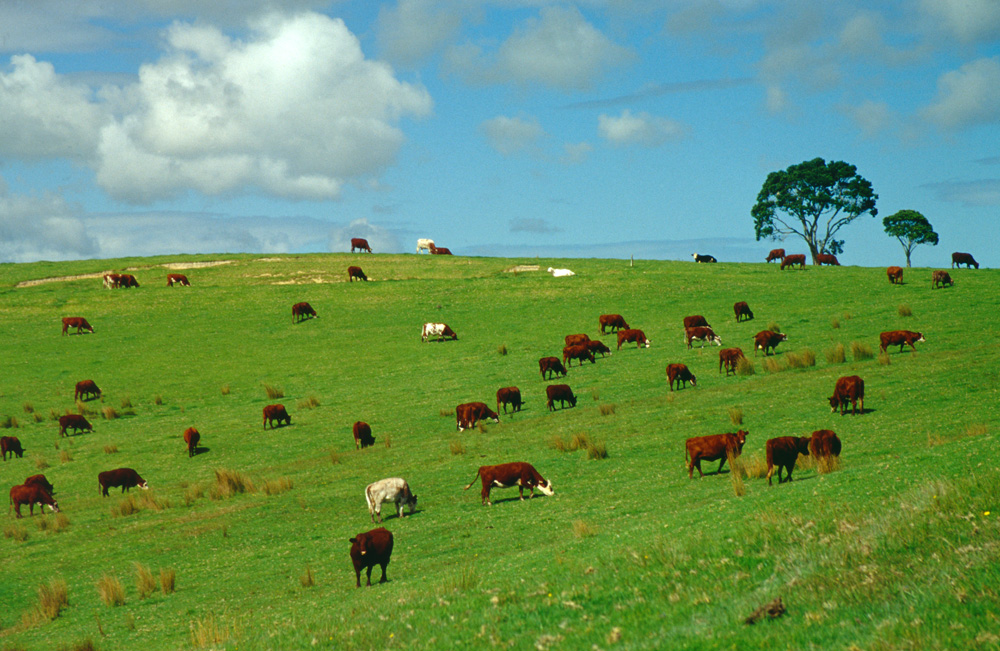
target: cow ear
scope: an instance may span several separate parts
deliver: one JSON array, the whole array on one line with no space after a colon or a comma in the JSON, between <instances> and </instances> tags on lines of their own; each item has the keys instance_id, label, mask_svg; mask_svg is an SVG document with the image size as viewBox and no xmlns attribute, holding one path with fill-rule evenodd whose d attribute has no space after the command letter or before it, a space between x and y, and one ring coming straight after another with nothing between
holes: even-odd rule
<instances>
[{"instance_id":1,"label":"cow ear","mask_svg":"<svg viewBox=\"0 0 1000 651\"><path fill-rule=\"evenodd\" d=\"M357 543L357 538L351 538L350 537L349 542L353 543Z\"/></svg>"}]
</instances>

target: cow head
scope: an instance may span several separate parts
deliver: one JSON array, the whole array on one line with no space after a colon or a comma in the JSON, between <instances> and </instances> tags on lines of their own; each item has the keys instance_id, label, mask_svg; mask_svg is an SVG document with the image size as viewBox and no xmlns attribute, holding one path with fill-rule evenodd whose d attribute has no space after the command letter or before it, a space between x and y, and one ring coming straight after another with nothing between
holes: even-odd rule
<instances>
[{"instance_id":1,"label":"cow head","mask_svg":"<svg viewBox=\"0 0 1000 651\"><path fill-rule=\"evenodd\" d=\"M406 502L409 509L409 513L412 515L415 511L416 506L417 502L417 497L415 494L411 494Z\"/></svg>"},{"instance_id":2,"label":"cow head","mask_svg":"<svg viewBox=\"0 0 1000 651\"><path fill-rule=\"evenodd\" d=\"M148 486L147 482L140 477L139 479L138 477L138 482L135 486L143 490L148 490Z\"/></svg>"},{"instance_id":3,"label":"cow head","mask_svg":"<svg viewBox=\"0 0 1000 651\"><path fill-rule=\"evenodd\" d=\"M799 454L809 456L809 446L811 439L810 437L798 437L796 443L796 448Z\"/></svg>"},{"instance_id":4,"label":"cow head","mask_svg":"<svg viewBox=\"0 0 1000 651\"><path fill-rule=\"evenodd\" d=\"M748 436L748 432L743 430L739 430L736 434L736 439L740 452L745 444L746 437Z\"/></svg>"},{"instance_id":5,"label":"cow head","mask_svg":"<svg viewBox=\"0 0 1000 651\"><path fill-rule=\"evenodd\" d=\"M831 406L831 412L836 412L839 407L840 407L841 403L841 398L835 391L835 395L829 398L829 402Z\"/></svg>"},{"instance_id":6,"label":"cow head","mask_svg":"<svg viewBox=\"0 0 1000 651\"><path fill-rule=\"evenodd\" d=\"M713 334L709 340L716 344L714 345L721 346L721 338L717 335Z\"/></svg>"},{"instance_id":7,"label":"cow head","mask_svg":"<svg viewBox=\"0 0 1000 651\"><path fill-rule=\"evenodd\" d=\"M538 490L547 496L553 496L554 492L551 482L543 479L541 483L537 484Z\"/></svg>"},{"instance_id":8,"label":"cow head","mask_svg":"<svg viewBox=\"0 0 1000 651\"><path fill-rule=\"evenodd\" d=\"M368 535L366 534L360 534L356 537L349 539L352 544L352 557L356 551L359 556L363 556L367 553L370 542Z\"/></svg>"}]
</instances>

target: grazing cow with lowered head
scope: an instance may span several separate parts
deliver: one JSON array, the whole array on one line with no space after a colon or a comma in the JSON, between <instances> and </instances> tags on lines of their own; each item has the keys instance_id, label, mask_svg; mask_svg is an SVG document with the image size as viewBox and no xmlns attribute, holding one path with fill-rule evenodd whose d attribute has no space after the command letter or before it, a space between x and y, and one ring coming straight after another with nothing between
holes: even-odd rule
<instances>
[{"instance_id":1,"label":"grazing cow with lowered head","mask_svg":"<svg viewBox=\"0 0 1000 651\"><path fill-rule=\"evenodd\" d=\"M291 419L283 404L266 405L263 409L263 428L266 430L269 424L274 430L274 422L277 421L279 426L284 422L286 425L290 425Z\"/></svg>"},{"instance_id":2,"label":"grazing cow with lowered head","mask_svg":"<svg viewBox=\"0 0 1000 651\"><path fill-rule=\"evenodd\" d=\"M97 386L95 382L91 380L85 380L78 382L75 386L74 400L86 400L99 398L102 392Z\"/></svg>"},{"instance_id":3,"label":"grazing cow with lowered head","mask_svg":"<svg viewBox=\"0 0 1000 651\"><path fill-rule=\"evenodd\" d=\"M17 437L11 436L0 437L0 452L2 452L3 461L7 461L7 455L10 454L12 458L22 458L24 452L20 441Z\"/></svg>"},{"instance_id":4,"label":"grazing cow with lowered head","mask_svg":"<svg viewBox=\"0 0 1000 651\"><path fill-rule=\"evenodd\" d=\"M119 283L120 287L129 288L133 287L138 288L139 284L137 280L134 275L128 274L121 274Z\"/></svg>"},{"instance_id":5,"label":"grazing cow with lowered head","mask_svg":"<svg viewBox=\"0 0 1000 651\"><path fill-rule=\"evenodd\" d=\"M565 409L565 402L569 402L572 407L576 407L577 399L568 385L562 384L557 385L547 385L546 390L547 401L546 404L550 411L555 411L554 402L559 400L560 404L560 408Z\"/></svg>"},{"instance_id":6,"label":"grazing cow with lowered head","mask_svg":"<svg viewBox=\"0 0 1000 651\"><path fill-rule=\"evenodd\" d=\"M99 473L98 477L99 481L99 488L103 496L109 496L108 489L114 487L121 487L121 492L123 493L133 487L137 487L144 490L148 489L147 483L133 468L119 468L112 470L106 471Z\"/></svg>"},{"instance_id":7,"label":"grazing cow with lowered head","mask_svg":"<svg viewBox=\"0 0 1000 651\"><path fill-rule=\"evenodd\" d=\"M58 504L46 490L35 484L13 485L10 490L10 507L15 510L17 518L22 518L20 507L23 505L29 505L29 515L33 516L33 508L35 504L39 504L40 508L40 512L44 515L44 506L48 506L54 512L59 512Z\"/></svg>"},{"instance_id":8,"label":"grazing cow with lowered head","mask_svg":"<svg viewBox=\"0 0 1000 651\"><path fill-rule=\"evenodd\" d=\"M182 286L190 286L190 283L186 275L177 273L169 273L167 276L167 286L171 287L175 284L178 284Z\"/></svg>"},{"instance_id":9,"label":"grazing cow with lowered head","mask_svg":"<svg viewBox=\"0 0 1000 651\"><path fill-rule=\"evenodd\" d=\"M688 316L683 319L684 328L703 327L711 327L703 315L694 315L692 316Z\"/></svg>"},{"instance_id":10,"label":"grazing cow with lowered head","mask_svg":"<svg viewBox=\"0 0 1000 651\"><path fill-rule=\"evenodd\" d=\"M84 431L93 431L93 427L84 416L77 414L68 414L60 416L59 421L60 431L59 429L60 436L66 436L67 429L73 429L74 434Z\"/></svg>"},{"instance_id":11,"label":"grazing cow with lowered head","mask_svg":"<svg viewBox=\"0 0 1000 651\"><path fill-rule=\"evenodd\" d=\"M742 321L751 320L755 317L754 316L746 301L741 301L734 303L734 312L736 320L738 323Z\"/></svg>"},{"instance_id":12,"label":"grazing cow with lowered head","mask_svg":"<svg viewBox=\"0 0 1000 651\"><path fill-rule=\"evenodd\" d=\"M539 359L539 367L543 379L550 379L553 374L560 374L565 377L567 373L567 371L558 357L544 357ZM545 376L548 372L548 377Z\"/></svg>"},{"instance_id":13,"label":"grazing cow with lowered head","mask_svg":"<svg viewBox=\"0 0 1000 651\"><path fill-rule=\"evenodd\" d=\"M953 286L954 282L950 276L949 272L938 270L932 272L932 289L934 289L946 285Z\"/></svg>"},{"instance_id":14,"label":"grazing cow with lowered head","mask_svg":"<svg viewBox=\"0 0 1000 651\"><path fill-rule=\"evenodd\" d=\"M292 306L293 323L297 323L310 318L318 318L316 312L308 302L299 302Z\"/></svg>"},{"instance_id":15,"label":"grazing cow with lowered head","mask_svg":"<svg viewBox=\"0 0 1000 651\"><path fill-rule=\"evenodd\" d=\"M372 253L372 251L367 240L363 238L351 238L351 252L360 251L367 251L368 253Z\"/></svg>"},{"instance_id":16,"label":"grazing cow with lowered head","mask_svg":"<svg viewBox=\"0 0 1000 651\"><path fill-rule=\"evenodd\" d=\"M449 248L443 247L432 247L429 252L434 255L453 255Z\"/></svg>"},{"instance_id":17,"label":"grazing cow with lowered head","mask_svg":"<svg viewBox=\"0 0 1000 651\"><path fill-rule=\"evenodd\" d=\"M785 249L781 248L771 250L766 259L766 262L769 263L775 260L782 260L785 256Z\"/></svg>"},{"instance_id":18,"label":"grazing cow with lowered head","mask_svg":"<svg viewBox=\"0 0 1000 651\"><path fill-rule=\"evenodd\" d=\"M357 578L357 587L361 588L360 577L362 569L367 569L367 586L371 586L371 571L377 565L381 566L382 574L380 583L386 582L386 568L390 560L393 547L393 534L382 526L364 533L360 533L348 540L352 543L350 554Z\"/></svg>"},{"instance_id":19,"label":"grazing cow with lowered head","mask_svg":"<svg viewBox=\"0 0 1000 651\"><path fill-rule=\"evenodd\" d=\"M718 346L721 346L721 339L710 327L704 326L685 328L685 342L688 349L692 349L692 341L698 341L702 342L702 349L706 343L711 342Z\"/></svg>"},{"instance_id":20,"label":"grazing cow with lowered head","mask_svg":"<svg viewBox=\"0 0 1000 651\"><path fill-rule=\"evenodd\" d=\"M564 347L562 356L563 362L567 367L571 366L572 359L578 359L581 366L585 359L590 361L591 363L595 363L595 359L593 354L585 344L580 344Z\"/></svg>"},{"instance_id":21,"label":"grazing cow with lowered head","mask_svg":"<svg viewBox=\"0 0 1000 651\"><path fill-rule=\"evenodd\" d=\"M979 270L979 263L975 261L972 255L968 253L954 252L952 255L952 268L959 267L963 264L968 268L974 267Z\"/></svg>"},{"instance_id":22,"label":"grazing cow with lowered head","mask_svg":"<svg viewBox=\"0 0 1000 651\"><path fill-rule=\"evenodd\" d=\"M623 343L635 342L638 348L644 347L649 348L651 343L641 329L626 329L624 330L619 330L617 334L617 348L619 351Z\"/></svg>"},{"instance_id":23,"label":"grazing cow with lowered head","mask_svg":"<svg viewBox=\"0 0 1000 651\"><path fill-rule=\"evenodd\" d=\"M183 438L186 444L189 455L189 458L195 456L197 452L198 445L200 441L200 433L195 427L189 427L184 431Z\"/></svg>"},{"instance_id":24,"label":"grazing cow with lowered head","mask_svg":"<svg viewBox=\"0 0 1000 651\"><path fill-rule=\"evenodd\" d=\"M503 413L506 414L507 405L511 405L512 413L520 411L523 403L520 390L517 386L512 386L498 389L496 396L497 402L497 412L501 411L502 404Z\"/></svg>"},{"instance_id":25,"label":"grazing cow with lowered head","mask_svg":"<svg viewBox=\"0 0 1000 651\"><path fill-rule=\"evenodd\" d=\"M772 476L776 466L778 470L779 485L785 481L791 482L794 468L799 454L808 456L811 437L799 437L785 436L769 439L766 443L767 477L769 485L772 485ZM786 479L782 480L782 469L787 471Z\"/></svg>"},{"instance_id":26,"label":"grazing cow with lowered head","mask_svg":"<svg viewBox=\"0 0 1000 651\"><path fill-rule=\"evenodd\" d=\"M622 329L629 329L629 326L622 316L618 314L607 314L605 315L600 315L599 320L601 334L606 334L606 328L610 328L612 333Z\"/></svg>"},{"instance_id":27,"label":"grazing cow with lowered head","mask_svg":"<svg viewBox=\"0 0 1000 651\"><path fill-rule=\"evenodd\" d=\"M782 333L774 332L769 330L765 330L757 333L754 337L754 342L755 358L758 350L763 350L767 357L769 348L773 354L777 345L782 342L787 340L787 335Z\"/></svg>"},{"instance_id":28,"label":"grazing cow with lowered head","mask_svg":"<svg viewBox=\"0 0 1000 651\"><path fill-rule=\"evenodd\" d=\"M422 330L422 341L426 342L431 338L436 338L438 342L446 339L457 340L457 335L447 324L441 323L424 323Z\"/></svg>"},{"instance_id":29,"label":"grazing cow with lowered head","mask_svg":"<svg viewBox=\"0 0 1000 651\"><path fill-rule=\"evenodd\" d=\"M719 373L725 368L727 378L730 373L735 373L740 360L744 358L744 352L738 347L720 349L719 354Z\"/></svg>"},{"instance_id":30,"label":"grazing cow with lowered head","mask_svg":"<svg viewBox=\"0 0 1000 651\"><path fill-rule=\"evenodd\" d=\"M118 288L120 285L121 275L116 273L109 273L103 275L103 288L109 289Z\"/></svg>"},{"instance_id":31,"label":"grazing cow with lowered head","mask_svg":"<svg viewBox=\"0 0 1000 651\"><path fill-rule=\"evenodd\" d=\"M898 266L891 266L886 269L887 278L891 284L903 284L903 269Z\"/></svg>"},{"instance_id":32,"label":"grazing cow with lowered head","mask_svg":"<svg viewBox=\"0 0 1000 651\"><path fill-rule=\"evenodd\" d=\"M367 423L362 421L358 421L353 424L352 431L354 440L356 445L356 449L362 449L367 447L374 446L375 439L374 439L370 425Z\"/></svg>"},{"instance_id":33,"label":"grazing cow with lowered head","mask_svg":"<svg viewBox=\"0 0 1000 651\"><path fill-rule=\"evenodd\" d=\"M460 404L456 408L456 414L457 428L460 432L465 430L474 428L480 420L490 419L499 424L499 415L495 412L489 409L485 403L478 402Z\"/></svg>"},{"instance_id":34,"label":"grazing cow with lowered head","mask_svg":"<svg viewBox=\"0 0 1000 651\"><path fill-rule=\"evenodd\" d=\"M900 347L900 354L903 350L904 346L909 345L915 351L914 342L926 342L922 334L923 333L904 330L899 330L895 331L889 331L880 333L880 350L887 352L887 348L898 344Z\"/></svg>"},{"instance_id":35,"label":"grazing cow with lowered head","mask_svg":"<svg viewBox=\"0 0 1000 651\"><path fill-rule=\"evenodd\" d=\"M569 347L568 346L585 344L590 341L589 335L582 334L573 334L565 336L565 346Z\"/></svg>"},{"instance_id":36,"label":"grazing cow with lowered head","mask_svg":"<svg viewBox=\"0 0 1000 651\"><path fill-rule=\"evenodd\" d=\"M840 440L836 433L831 430L817 430L812 433L809 444L810 453L816 458L820 458L840 455L842 449L842 445Z\"/></svg>"},{"instance_id":37,"label":"grazing cow with lowered head","mask_svg":"<svg viewBox=\"0 0 1000 651\"><path fill-rule=\"evenodd\" d=\"M587 348L594 354L600 353L603 358L606 354L610 356L611 352L610 349L602 342L597 340L593 340L586 343Z\"/></svg>"},{"instance_id":38,"label":"grazing cow with lowered head","mask_svg":"<svg viewBox=\"0 0 1000 651\"><path fill-rule=\"evenodd\" d=\"M701 467L701 461L711 461L720 460L720 464L716 474L720 474L728 456L736 457L740 455L746 439L748 432L740 429L737 433L730 433L687 438L685 445L686 449L685 460L688 461L689 478L693 478L693 469L698 468L700 477L704 477Z\"/></svg>"},{"instance_id":39,"label":"grazing cow with lowered head","mask_svg":"<svg viewBox=\"0 0 1000 651\"><path fill-rule=\"evenodd\" d=\"M710 255L702 255L695 253L691 255L696 263L717 263L717 259Z\"/></svg>"},{"instance_id":40,"label":"grazing cow with lowered head","mask_svg":"<svg viewBox=\"0 0 1000 651\"><path fill-rule=\"evenodd\" d=\"M76 334L81 334L85 330L94 333L94 328L89 323L86 318L80 317L64 317L62 320L62 334L66 335L69 328L76 328Z\"/></svg>"},{"instance_id":41,"label":"grazing cow with lowered head","mask_svg":"<svg viewBox=\"0 0 1000 651\"><path fill-rule=\"evenodd\" d=\"M356 266L349 266L347 271L349 278L349 282L353 282L355 278L356 279L367 282L368 278L360 267Z\"/></svg>"},{"instance_id":42,"label":"grazing cow with lowered head","mask_svg":"<svg viewBox=\"0 0 1000 651\"><path fill-rule=\"evenodd\" d=\"M422 238L417 239L417 244L416 253L418 254L422 251L427 251L429 254L434 247L434 242L432 239Z\"/></svg>"},{"instance_id":43,"label":"grazing cow with lowered head","mask_svg":"<svg viewBox=\"0 0 1000 651\"><path fill-rule=\"evenodd\" d=\"M382 522L381 509L382 503L393 502L399 518L404 517L403 506L407 506L411 515L415 512L418 497L412 493L406 481L401 478L396 477L379 480L366 486L365 499L374 525L377 514L379 523Z\"/></svg>"},{"instance_id":44,"label":"grazing cow with lowered head","mask_svg":"<svg viewBox=\"0 0 1000 651\"><path fill-rule=\"evenodd\" d=\"M675 363L667 365L666 372L670 388L670 392L674 390L674 382L677 381L679 390L684 387L685 382L690 382L691 386L696 386L696 377L690 371L686 365L682 363Z\"/></svg>"},{"instance_id":45,"label":"grazing cow with lowered head","mask_svg":"<svg viewBox=\"0 0 1000 651\"><path fill-rule=\"evenodd\" d=\"M465 487L466 491L474 484L477 477L481 479L482 485L481 497L483 505L493 505L489 498L492 487L506 488L515 486L519 487L519 500L524 501L523 492L524 488L529 488L529 499L534 497L534 489L538 488L541 493L548 496L553 495L554 491L551 483L542 477L530 463L522 462L513 462L496 465L479 467L476 475L470 484Z\"/></svg>"},{"instance_id":46,"label":"grazing cow with lowered head","mask_svg":"<svg viewBox=\"0 0 1000 651\"><path fill-rule=\"evenodd\" d=\"M835 255L829 254L817 254L815 257L815 261L818 266L826 265L835 266L841 266Z\"/></svg>"},{"instance_id":47,"label":"grazing cow with lowered head","mask_svg":"<svg viewBox=\"0 0 1000 651\"><path fill-rule=\"evenodd\" d=\"M829 402L832 412L836 412L839 407L841 415L846 414L846 406L849 401L852 406L852 415L858 414L858 405L860 402L860 411L864 415L864 380L858 376L850 376L840 377L836 382L833 396L829 397Z\"/></svg>"},{"instance_id":48,"label":"grazing cow with lowered head","mask_svg":"<svg viewBox=\"0 0 1000 651\"><path fill-rule=\"evenodd\" d=\"M47 479L44 474L36 474L26 478L24 482L24 486L36 486L44 490L50 495L54 495L54 487Z\"/></svg>"},{"instance_id":49,"label":"grazing cow with lowered head","mask_svg":"<svg viewBox=\"0 0 1000 651\"><path fill-rule=\"evenodd\" d=\"M787 255L783 258L780 266L780 270L783 270L787 267L791 267L798 265L801 269L805 269L806 262L806 258L805 254L793 254L791 255Z\"/></svg>"}]
</instances>

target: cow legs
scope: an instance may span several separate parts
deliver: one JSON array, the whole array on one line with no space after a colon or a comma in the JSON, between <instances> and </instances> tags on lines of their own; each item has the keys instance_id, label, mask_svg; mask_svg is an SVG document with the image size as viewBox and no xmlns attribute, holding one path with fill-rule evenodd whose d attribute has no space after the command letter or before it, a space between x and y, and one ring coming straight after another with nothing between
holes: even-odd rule
<instances>
[{"instance_id":1,"label":"cow legs","mask_svg":"<svg viewBox=\"0 0 1000 651\"><path fill-rule=\"evenodd\" d=\"M520 485L518 486L519 490L519 498L522 502L524 500L523 493L523 486Z\"/></svg>"},{"instance_id":2,"label":"cow legs","mask_svg":"<svg viewBox=\"0 0 1000 651\"><path fill-rule=\"evenodd\" d=\"M722 469L727 459L724 455L720 461L720 464L716 474L721 474Z\"/></svg>"},{"instance_id":3,"label":"cow legs","mask_svg":"<svg viewBox=\"0 0 1000 651\"><path fill-rule=\"evenodd\" d=\"M379 582L383 583L387 582L387 577L386 572L387 566L387 562L381 564L381 568L382 574L381 578Z\"/></svg>"},{"instance_id":4,"label":"cow legs","mask_svg":"<svg viewBox=\"0 0 1000 651\"><path fill-rule=\"evenodd\" d=\"M367 586L371 586L371 582L370 579L373 567L374 566L370 565L367 568Z\"/></svg>"}]
</instances>

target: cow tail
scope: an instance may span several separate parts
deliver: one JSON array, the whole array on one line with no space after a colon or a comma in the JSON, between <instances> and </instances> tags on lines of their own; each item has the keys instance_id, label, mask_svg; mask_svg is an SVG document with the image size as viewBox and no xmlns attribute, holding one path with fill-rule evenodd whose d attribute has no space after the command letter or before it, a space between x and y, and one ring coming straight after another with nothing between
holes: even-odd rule
<instances>
[{"instance_id":1,"label":"cow tail","mask_svg":"<svg viewBox=\"0 0 1000 651\"><path fill-rule=\"evenodd\" d=\"M480 470L482 469L477 469L476 475L474 477L471 483L464 488L464 490L468 490L475 482L476 480L480 475Z\"/></svg>"},{"instance_id":2,"label":"cow tail","mask_svg":"<svg viewBox=\"0 0 1000 651\"><path fill-rule=\"evenodd\" d=\"M365 497L368 508L370 513L373 513L373 503L370 492L370 485L365 490Z\"/></svg>"}]
</instances>

